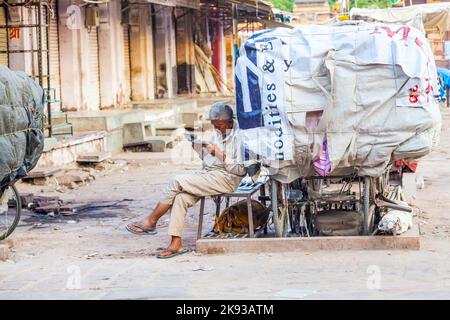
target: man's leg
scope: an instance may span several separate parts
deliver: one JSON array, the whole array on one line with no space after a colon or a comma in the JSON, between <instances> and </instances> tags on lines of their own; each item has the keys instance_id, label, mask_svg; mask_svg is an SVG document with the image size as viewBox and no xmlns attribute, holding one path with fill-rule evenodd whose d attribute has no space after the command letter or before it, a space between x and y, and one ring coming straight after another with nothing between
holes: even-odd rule
<instances>
[{"instance_id":1,"label":"man's leg","mask_svg":"<svg viewBox=\"0 0 450 320\"><path fill-rule=\"evenodd\" d=\"M182 249L182 236L185 222L185 218L188 208L195 205L199 198L191 194L185 193L184 192L176 195L172 207L171 212L171 216L168 231L168 233L171 237L171 242L168 247L166 251L160 254L160 256L167 256L173 254L172 252L176 252Z\"/></svg>"},{"instance_id":2,"label":"man's leg","mask_svg":"<svg viewBox=\"0 0 450 320\"><path fill-rule=\"evenodd\" d=\"M143 220L138 225L147 230L150 230L155 229L158 221L163 215L167 213L171 206L170 204L162 203L160 201L150 215L148 216ZM131 224L127 226L129 227L129 228L134 230L135 231L140 231L132 224Z\"/></svg>"},{"instance_id":3,"label":"man's leg","mask_svg":"<svg viewBox=\"0 0 450 320\"><path fill-rule=\"evenodd\" d=\"M148 216L138 224L134 223L127 224L127 227L136 233L142 232L142 230L155 230L158 220L165 214L166 214L171 207L177 194L181 192L182 188L178 181L177 177L175 177L166 189L164 198L157 205L150 215Z\"/></svg>"},{"instance_id":4,"label":"man's leg","mask_svg":"<svg viewBox=\"0 0 450 320\"><path fill-rule=\"evenodd\" d=\"M166 190L166 193L164 198L157 206L149 216L139 223L139 227L136 227L134 223L128 224L128 228L136 232L140 232L143 228L147 230L153 230L156 226L157 222L170 208L174 202L177 195L181 193L188 193L198 197L205 196L210 196L233 191L235 187L233 180L221 171L209 171L209 172L186 174L176 176L171 182Z\"/></svg>"},{"instance_id":5,"label":"man's leg","mask_svg":"<svg viewBox=\"0 0 450 320\"><path fill-rule=\"evenodd\" d=\"M206 171L194 174L181 175L177 177L177 182L181 189L180 191L188 193L199 197L208 196L213 196L228 192L234 191L237 185L233 179L227 174L222 171L218 170L212 170L210 171Z\"/></svg>"}]
</instances>

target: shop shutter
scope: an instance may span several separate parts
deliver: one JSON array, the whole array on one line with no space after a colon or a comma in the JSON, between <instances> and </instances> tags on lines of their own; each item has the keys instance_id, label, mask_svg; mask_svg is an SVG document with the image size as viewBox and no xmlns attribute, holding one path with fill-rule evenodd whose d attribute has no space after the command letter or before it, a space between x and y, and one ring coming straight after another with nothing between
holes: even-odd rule
<instances>
[{"instance_id":1,"label":"shop shutter","mask_svg":"<svg viewBox=\"0 0 450 320\"><path fill-rule=\"evenodd\" d=\"M123 24L124 54L125 79L126 83L126 87L124 88L125 94L125 100L127 101L131 100L131 80L130 59L130 55L129 34L129 25L127 24Z\"/></svg>"},{"instance_id":2,"label":"shop shutter","mask_svg":"<svg viewBox=\"0 0 450 320\"><path fill-rule=\"evenodd\" d=\"M50 69L49 71L50 75L50 88L54 89L55 95L51 98L58 100L62 100L61 99L60 66L59 37L58 36L59 29L58 28L58 23L57 12L58 12L56 0L52 0L51 5L52 11L50 23L49 39ZM59 105L55 105L53 109L59 109Z\"/></svg>"}]
</instances>

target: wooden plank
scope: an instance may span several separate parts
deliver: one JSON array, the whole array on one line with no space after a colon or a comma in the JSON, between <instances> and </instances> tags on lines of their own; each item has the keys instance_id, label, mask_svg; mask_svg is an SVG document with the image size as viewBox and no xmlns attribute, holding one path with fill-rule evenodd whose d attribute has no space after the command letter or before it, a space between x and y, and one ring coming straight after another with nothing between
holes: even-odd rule
<instances>
[{"instance_id":1,"label":"wooden plank","mask_svg":"<svg viewBox=\"0 0 450 320\"><path fill-rule=\"evenodd\" d=\"M45 204L45 205L34 208L34 212L42 214L47 214L52 212L54 213L58 213L60 209L60 207L58 203L49 204L51 203L47 204Z\"/></svg>"},{"instance_id":2,"label":"wooden plank","mask_svg":"<svg viewBox=\"0 0 450 320\"><path fill-rule=\"evenodd\" d=\"M147 141L141 141L137 142L129 143L123 145L124 148L135 147L140 147L138 146L144 147L146 146L151 147L151 142Z\"/></svg>"},{"instance_id":3,"label":"wooden plank","mask_svg":"<svg viewBox=\"0 0 450 320\"><path fill-rule=\"evenodd\" d=\"M22 178L23 180L27 180L37 178L43 178L47 177L52 176L57 173L63 170L59 168L39 168L41 169L36 169L31 171L26 177Z\"/></svg>"},{"instance_id":4,"label":"wooden plank","mask_svg":"<svg viewBox=\"0 0 450 320\"><path fill-rule=\"evenodd\" d=\"M74 203L72 204L66 204L60 207L60 214L65 216L78 214L79 213L84 210L90 207L92 205L88 203Z\"/></svg>"},{"instance_id":5,"label":"wooden plank","mask_svg":"<svg viewBox=\"0 0 450 320\"><path fill-rule=\"evenodd\" d=\"M92 153L78 154L77 161L77 162L88 163L98 163L110 158L111 157L111 153L109 152L94 152L96 153Z\"/></svg>"}]
</instances>

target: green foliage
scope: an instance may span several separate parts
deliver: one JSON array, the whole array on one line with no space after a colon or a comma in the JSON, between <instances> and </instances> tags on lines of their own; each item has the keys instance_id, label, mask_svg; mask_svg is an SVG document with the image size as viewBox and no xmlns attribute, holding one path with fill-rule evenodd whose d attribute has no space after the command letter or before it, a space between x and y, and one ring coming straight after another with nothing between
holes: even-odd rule
<instances>
[{"instance_id":1,"label":"green foliage","mask_svg":"<svg viewBox=\"0 0 450 320\"><path fill-rule=\"evenodd\" d=\"M355 3L356 4L358 8L388 8L392 6L392 1L390 0L350 0L350 8L355 7ZM338 0L329 0L330 7L332 7L337 1Z\"/></svg>"},{"instance_id":2,"label":"green foliage","mask_svg":"<svg viewBox=\"0 0 450 320\"><path fill-rule=\"evenodd\" d=\"M293 3L294 5L295 0L269 0L274 6L274 7L283 11L292 12L293 8Z\"/></svg>"}]
</instances>

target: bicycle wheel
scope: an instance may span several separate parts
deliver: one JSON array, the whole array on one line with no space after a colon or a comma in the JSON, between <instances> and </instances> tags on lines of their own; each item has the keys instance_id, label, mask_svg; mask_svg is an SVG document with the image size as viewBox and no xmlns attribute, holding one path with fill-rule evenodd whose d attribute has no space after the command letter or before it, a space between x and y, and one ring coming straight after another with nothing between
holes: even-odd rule
<instances>
[{"instance_id":1,"label":"bicycle wheel","mask_svg":"<svg viewBox=\"0 0 450 320\"><path fill-rule=\"evenodd\" d=\"M21 201L20 196L17 190L14 185L10 185L4 189L2 194L0 198L0 240L4 240L14 231L18 224L20 219L21 209Z\"/></svg>"}]
</instances>

